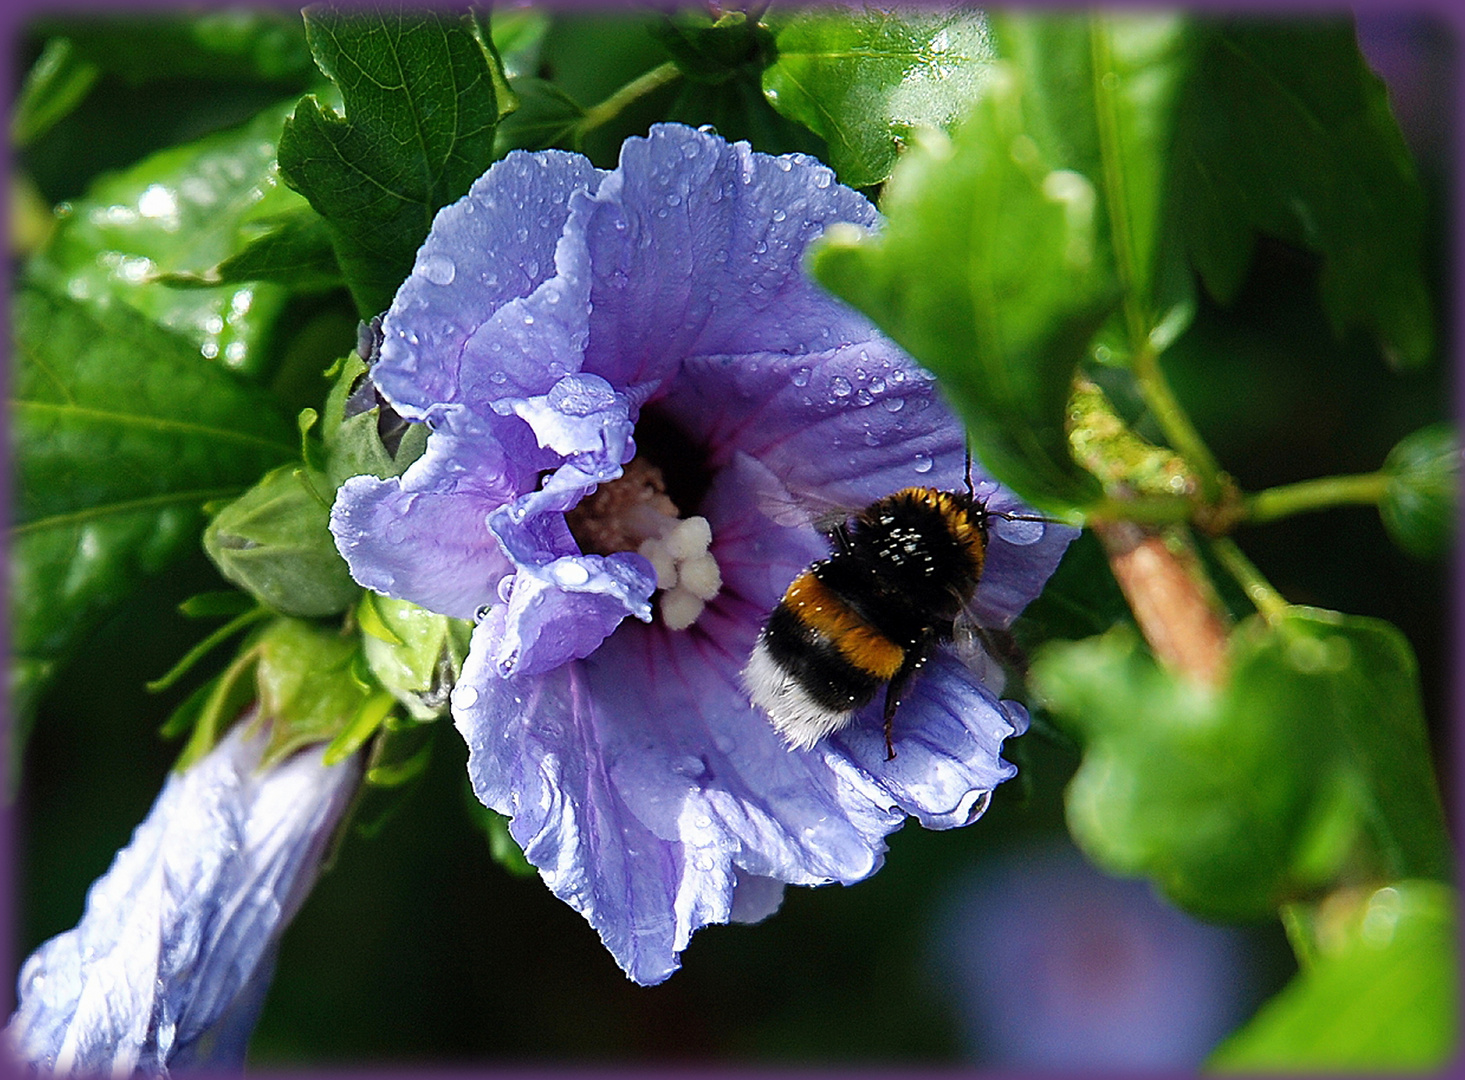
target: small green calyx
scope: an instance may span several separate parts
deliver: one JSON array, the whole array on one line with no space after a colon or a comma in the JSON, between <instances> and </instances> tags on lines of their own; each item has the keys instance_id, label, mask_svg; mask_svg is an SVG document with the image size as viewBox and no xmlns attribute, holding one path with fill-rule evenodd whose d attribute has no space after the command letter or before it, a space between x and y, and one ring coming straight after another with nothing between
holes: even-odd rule
<instances>
[{"instance_id":1,"label":"small green calyx","mask_svg":"<svg viewBox=\"0 0 1465 1080\"><path fill-rule=\"evenodd\" d=\"M432 720L447 714L452 689L467 653L472 628L469 622L433 613L408 602L367 592L356 609L364 656L372 675L418 720Z\"/></svg>"},{"instance_id":2,"label":"small green calyx","mask_svg":"<svg viewBox=\"0 0 1465 1080\"><path fill-rule=\"evenodd\" d=\"M289 616L320 617L343 613L360 593L337 549L328 527L329 505L322 493L330 491L322 474L296 463L272 470L241 497L223 508L204 532L204 548L223 576L274 611Z\"/></svg>"},{"instance_id":3,"label":"small green calyx","mask_svg":"<svg viewBox=\"0 0 1465 1080\"><path fill-rule=\"evenodd\" d=\"M773 33L765 26L741 12L726 12L714 20L710 15L694 12L679 12L668 15L652 32L671 55L679 70L690 80L713 84L724 83L744 73L756 79L759 73L773 62L777 54Z\"/></svg>"},{"instance_id":4,"label":"small green calyx","mask_svg":"<svg viewBox=\"0 0 1465 1080\"><path fill-rule=\"evenodd\" d=\"M1435 558L1450 550L1453 543L1462 449L1450 424L1436 424L1417 431L1401 440L1388 454L1382 470L1386 480L1378 508L1384 525L1395 542L1407 552L1421 558Z\"/></svg>"}]
</instances>

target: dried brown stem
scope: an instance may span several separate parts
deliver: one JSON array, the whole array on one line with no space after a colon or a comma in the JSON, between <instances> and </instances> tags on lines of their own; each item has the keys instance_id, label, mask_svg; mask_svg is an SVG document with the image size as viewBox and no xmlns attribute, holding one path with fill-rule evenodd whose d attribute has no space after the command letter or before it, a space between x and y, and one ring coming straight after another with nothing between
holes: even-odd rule
<instances>
[{"instance_id":1,"label":"dried brown stem","mask_svg":"<svg viewBox=\"0 0 1465 1080\"><path fill-rule=\"evenodd\" d=\"M1129 522L1092 522L1092 526L1107 551L1112 570L1154 655L1164 664L1209 685L1219 685L1226 676L1227 622L1194 555L1182 542L1168 542L1164 534Z\"/></svg>"}]
</instances>

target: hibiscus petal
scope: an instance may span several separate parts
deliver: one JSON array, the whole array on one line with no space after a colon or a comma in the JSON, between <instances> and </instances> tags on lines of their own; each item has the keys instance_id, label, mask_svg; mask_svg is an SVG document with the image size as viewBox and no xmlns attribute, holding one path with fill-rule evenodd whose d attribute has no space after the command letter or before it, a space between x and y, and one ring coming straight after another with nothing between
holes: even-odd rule
<instances>
[{"instance_id":1,"label":"hibiscus petal","mask_svg":"<svg viewBox=\"0 0 1465 1080\"><path fill-rule=\"evenodd\" d=\"M257 771L268 733L241 722L212 752L183 774L171 774L150 814L88 894L86 911L77 927L47 941L25 962L19 981L20 1004L5 1033L9 1050L47 1072L91 1074L166 1074L169 1067L185 1063L242 1066L241 1028L251 1023L280 935L309 890L335 826L350 799L361 770L355 761L324 767L320 750L304 751L265 772Z\"/></svg>"},{"instance_id":2,"label":"hibiscus petal","mask_svg":"<svg viewBox=\"0 0 1465 1080\"><path fill-rule=\"evenodd\" d=\"M463 403L476 410L501 393L541 393L548 384L541 380L545 356L559 357L566 371L576 369L585 329L588 288L583 241L577 228L566 244L561 242L575 193L594 192L604 175L579 154L546 151L533 154L515 151L490 168L463 199L440 210L409 277L398 292L383 322L381 358L373 370L373 380L401 414L416 421L433 416L447 403ZM527 368L512 365L514 355L534 358ZM528 353L510 347L511 343L530 347Z\"/></svg>"},{"instance_id":3,"label":"hibiscus petal","mask_svg":"<svg viewBox=\"0 0 1465 1080\"><path fill-rule=\"evenodd\" d=\"M479 607L494 600L496 583L514 568L487 527L486 516L532 482L536 462L533 443L508 447L479 425L457 431L443 425L429 437L425 453L399 478L351 477L339 488L329 525L354 579L365 588L411 601L430 610L460 618L472 618Z\"/></svg>"},{"instance_id":4,"label":"hibiscus petal","mask_svg":"<svg viewBox=\"0 0 1465 1080\"><path fill-rule=\"evenodd\" d=\"M828 738L821 746L832 768L851 771L851 786L869 786L871 799L889 798L902 812L916 817L925 828L944 829L969 824L984 812L993 788L1016 773L1016 768L999 757L1004 740L1027 730L1027 713L1019 703L999 700L962 662L945 649L935 652L901 701L893 726L894 760L886 760L882 698L858 715L849 727Z\"/></svg>"},{"instance_id":5,"label":"hibiscus petal","mask_svg":"<svg viewBox=\"0 0 1465 1080\"><path fill-rule=\"evenodd\" d=\"M683 357L709 353L794 352L872 337L869 320L821 290L800 269L806 245L832 221L874 225L878 215L866 198L834 182L831 170L811 158L792 154L776 159L683 125L653 125L648 138L626 140L618 169L599 186L585 230L595 275L591 298L595 312L584 366L618 386L665 379Z\"/></svg>"},{"instance_id":6,"label":"hibiscus petal","mask_svg":"<svg viewBox=\"0 0 1465 1080\"><path fill-rule=\"evenodd\" d=\"M511 581L507 603L494 607L485 623L483 641L474 640L499 676L536 674L591 654L628 614L647 622L651 617L650 597L656 586L656 573L647 560L636 554L622 553L610 556L564 556L545 565L520 567Z\"/></svg>"}]
</instances>

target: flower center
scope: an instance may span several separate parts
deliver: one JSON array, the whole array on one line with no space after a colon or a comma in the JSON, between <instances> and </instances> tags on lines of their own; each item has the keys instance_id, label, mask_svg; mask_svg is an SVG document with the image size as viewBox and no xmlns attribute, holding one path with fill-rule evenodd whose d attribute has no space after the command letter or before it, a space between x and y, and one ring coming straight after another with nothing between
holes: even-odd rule
<instances>
[{"instance_id":1,"label":"flower center","mask_svg":"<svg viewBox=\"0 0 1465 1080\"><path fill-rule=\"evenodd\" d=\"M639 454L626 465L622 476L600 486L565 515L567 524L583 553L605 555L634 550L651 562L657 576L661 621L671 630L687 629L696 621L705 606L721 589L720 569L710 551L711 529L704 516L681 517L677 506L668 495L662 470Z\"/></svg>"}]
</instances>

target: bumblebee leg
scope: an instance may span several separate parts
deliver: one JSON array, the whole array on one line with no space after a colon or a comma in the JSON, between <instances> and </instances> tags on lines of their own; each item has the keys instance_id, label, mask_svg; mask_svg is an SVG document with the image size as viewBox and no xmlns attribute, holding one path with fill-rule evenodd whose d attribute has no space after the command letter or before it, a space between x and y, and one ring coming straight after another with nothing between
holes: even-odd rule
<instances>
[{"instance_id":1,"label":"bumblebee leg","mask_svg":"<svg viewBox=\"0 0 1465 1080\"><path fill-rule=\"evenodd\" d=\"M893 760L896 756L892 741L893 720L901 698L917 671L924 665L927 655L927 649L921 645L907 650L905 660L887 685L883 714L885 743L887 751L886 761Z\"/></svg>"}]
</instances>

